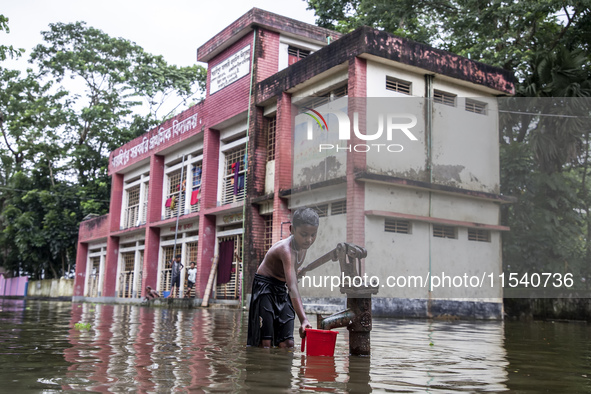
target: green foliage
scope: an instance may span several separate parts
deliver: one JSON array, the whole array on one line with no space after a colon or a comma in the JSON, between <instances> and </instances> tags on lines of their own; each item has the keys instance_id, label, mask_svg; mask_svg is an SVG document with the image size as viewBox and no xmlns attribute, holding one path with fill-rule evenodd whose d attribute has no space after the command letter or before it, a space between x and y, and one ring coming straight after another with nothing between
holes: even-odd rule
<instances>
[{"instance_id":1,"label":"green foliage","mask_svg":"<svg viewBox=\"0 0 591 394\"><path fill-rule=\"evenodd\" d=\"M510 270L520 272L547 269L551 272L571 272L587 276L587 283L591 283L591 196L589 184L590 118L591 100L581 99L591 97L591 0L439 0L433 1L413 0L307 0L308 7L316 12L318 25L347 33L363 24L409 38L514 72L517 78L517 97L551 98L568 97L568 101L559 99L501 100L501 193L518 197L518 203L503 207L503 222L512 228L503 238L504 262ZM514 112L545 115L523 115Z\"/></svg>"},{"instance_id":2,"label":"green foliage","mask_svg":"<svg viewBox=\"0 0 591 394\"><path fill-rule=\"evenodd\" d=\"M87 214L107 214L110 195L110 179L108 175L108 156L111 151L160 123L162 119L158 113L164 101L177 95L186 100L204 90L206 73L201 66L179 67L167 64L162 57L149 54L133 42L120 38L114 38L83 23L58 23L42 34L45 41L33 50L30 61L38 66L39 74L29 70L24 77L17 71L0 68L0 206L0 264L15 274L29 274L34 278L63 276L74 264L79 223ZM0 30L7 30L7 19L0 15ZM5 47L0 47L0 61L4 53L11 54Z\"/></svg>"},{"instance_id":3,"label":"green foliage","mask_svg":"<svg viewBox=\"0 0 591 394\"><path fill-rule=\"evenodd\" d=\"M16 49L12 46L0 45L0 61L4 61L8 58L15 58L20 57L24 53L24 49ZM8 26L9 19L0 13L0 32L4 31L9 34L10 30Z\"/></svg>"}]
</instances>

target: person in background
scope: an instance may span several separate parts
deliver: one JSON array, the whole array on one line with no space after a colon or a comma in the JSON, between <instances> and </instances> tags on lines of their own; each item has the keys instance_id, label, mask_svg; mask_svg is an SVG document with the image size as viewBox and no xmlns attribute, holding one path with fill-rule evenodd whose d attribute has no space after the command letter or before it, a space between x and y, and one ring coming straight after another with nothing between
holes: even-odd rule
<instances>
[{"instance_id":1,"label":"person in background","mask_svg":"<svg viewBox=\"0 0 591 394\"><path fill-rule=\"evenodd\" d=\"M171 289L169 297L175 298L176 291L180 289L180 281L181 271L184 267L181 261L181 255L177 254L175 259L172 262Z\"/></svg>"},{"instance_id":2,"label":"person in background","mask_svg":"<svg viewBox=\"0 0 591 394\"><path fill-rule=\"evenodd\" d=\"M156 298L160 298L160 294L155 290L150 287L152 286L146 286L146 290L145 301L149 301L154 299Z\"/></svg>"},{"instance_id":3,"label":"person in background","mask_svg":"<svg viewBox=\"0 0 591 394\"><path fill-rule=\"evenodd\" d=\"M189 298L191 294L191 290L192 290L195 284L197 271L195 262L190 262L190 267L187 271L188 277L188 284L187 289L185 293L185 298Z\"/></svg>"}]
</instances>

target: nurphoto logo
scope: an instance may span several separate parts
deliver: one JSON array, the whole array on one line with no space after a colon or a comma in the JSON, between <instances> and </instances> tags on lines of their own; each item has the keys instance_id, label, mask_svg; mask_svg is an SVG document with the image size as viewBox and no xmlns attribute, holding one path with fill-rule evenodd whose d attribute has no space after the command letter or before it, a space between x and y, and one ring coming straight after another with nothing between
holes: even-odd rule
<instances>
[{"instance_id":1,"label":"nurphoto logo","mask_svg":"<svg viewBox=\"0 0 591 394\"><path fill-rule=\"evenodd\" d=\"M319 144L319 152L326 151L342 151L369 152L369 151L398 153L403 151L403 145L396 143L390 143L397 134L401 133L407 137L410 141L416 141L418 140L411 130L418 122L417 118L414 114L406 113L397 114L393 113L385 114L381 113L377 115L377 131L368 134L368 130L361 130L359 126L359 112L353 112L353 131L356 138L365 141L374 141L373 143L349 144L342 146L338 144L322 143ZM314 140L314 133L315 125L312 120L316 121L319 130L329 131L326 119L329 114L335 116L337 120L338 130L338 139L341 141L349 141L351 138L351 122L348 114L342 111L337 110L325 111L324 116L317 110L306 108L309 112L304 113L310 117L307 122L307 140ZM378 141L383 141L384 132L387 143L378 143Z\"/></svg>"}]
</instances>

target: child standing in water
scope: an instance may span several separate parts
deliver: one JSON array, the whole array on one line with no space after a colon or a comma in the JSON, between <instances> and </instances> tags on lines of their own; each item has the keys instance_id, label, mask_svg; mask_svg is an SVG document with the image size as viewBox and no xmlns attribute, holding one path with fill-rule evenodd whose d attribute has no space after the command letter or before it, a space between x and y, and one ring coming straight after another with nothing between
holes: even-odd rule
<instances>
[{"instance_id":1,"label":"child standing in water","mask_svg":"<svg viewBox=\"0 0 591 394\"><path fill-rule=\"evenodd\" d=\"M319 224L319 216L312 208L299 208L294 212L290 229L291 236L274 244L267 253L255 274L250 305L247 345L267 348L274 346L285 348L295 347L293 333L296 313L301 325L298 331L301 337L305 337L305 329L311 327L304 310L298 288L297 281L296 269L301 266L306 256L307 251L315 241Z\"/></svg>"}]
</instances>

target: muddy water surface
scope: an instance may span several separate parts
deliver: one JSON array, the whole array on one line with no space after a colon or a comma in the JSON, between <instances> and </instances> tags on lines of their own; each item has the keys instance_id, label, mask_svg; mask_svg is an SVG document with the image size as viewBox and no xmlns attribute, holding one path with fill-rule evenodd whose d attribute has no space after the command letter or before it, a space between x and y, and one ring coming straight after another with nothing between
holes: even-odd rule
<instances>
[{"instance_id":1,"label":"muddy water surface","mask_svg":"<svg viewBox=\"0 0 591 394\"><path fill-rule=\"evenodd\" d=\"M47 393L68 391L165 393L172 392L247 392L266 393L319 391L340 393L399 392L409 393L502 392L530 393L549 392L591 393L591 328L581 323L523 322L479 322L375 319L372 334L372 357L348 357L348 335L346 329L339 329L335 357L306 357L299 351L246 349L247 314L241 311L218 309L179 310L135 306L0 299L0 391L14 393Z\"/></svg>"}]
</instances>

